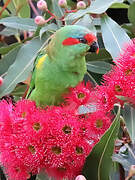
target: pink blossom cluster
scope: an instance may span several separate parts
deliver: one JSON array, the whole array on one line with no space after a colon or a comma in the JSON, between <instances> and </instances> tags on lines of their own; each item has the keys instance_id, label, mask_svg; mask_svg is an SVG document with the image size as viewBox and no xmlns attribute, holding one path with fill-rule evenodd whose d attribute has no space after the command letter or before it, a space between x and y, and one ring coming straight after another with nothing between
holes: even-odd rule
<instances>
[{"instance_id":1,"label":"pink blossom cluster","mask_svg":"<svg viewBox=\"0 0 135 180\"><path fill-rule=\"evenodd\" d=\"M0 161L6 173L11 180L25 180L29 178L31 174L33 175L38 173L42 170L45 170L48 175L54 177L59 180L64 178L73 179L80 174L85 160L95 144L97 143L101 136L107 129L110 125L110 116L103 113L98 114L94 113L92 115L88 114L83 116L76 115L74 109L72 110L64 106L54 107L56 106L48 107L41 109L36 107L35 103L29 100L19 100L14 107L11 102L7 102L4 100L0 102L0 110L1 108L0 116ZM81 86L85 93L85 89L84 85Z\"/></svg>"},{"instance_id":2,"label":"pink blossom cluster","mask_svg":"<svg viewBox=\"0 0 135 180\"><path fill-rule=\"evenodd\" d=\"M96 90L91 93L91 98L95 97L95 99L97 104L97 108L105 111L108 112L113 109L115 103L119 103L122 105L126 102L130 103L133 105L135 105L135 39L132 40L134 41L132 41L126 45L119 57L117 58L115 62L116 66L113 66L111 71L104 75L103 77L103 81L102 86L97 85L95 89Z\"/></svg>"}]
</instances>

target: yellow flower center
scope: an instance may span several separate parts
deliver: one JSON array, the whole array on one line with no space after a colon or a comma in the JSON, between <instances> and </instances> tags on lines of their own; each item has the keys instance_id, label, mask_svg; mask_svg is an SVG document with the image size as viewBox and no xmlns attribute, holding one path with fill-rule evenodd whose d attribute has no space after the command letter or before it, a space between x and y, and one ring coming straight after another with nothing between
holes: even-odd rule
<instances>
[{"instance_id":1,"label":"yellow flower center","mask_svg":"<svg viewBox=\"0 0 135 180\"><path fill-rule=\"evenodd\" d=\"M37 131L41 129L41 127L40 123L36 122L38 123L34 123L33 128L36 132Z\"/></svg>"},{"instance_id":2,"label":"yellow flower center","mask_svg":"<svg viewBox=\"0 0 135 180\"><path fill-rule=\"evenodd\" d=\"M101 119L97 119L99 120L96 120L96 127L98 128L102 128L103 124L103 121Z\"/></svg>"},{"instance_id":3,"label":"yellow flower center","mask_svg":"<svg viewBox=\"0 0 135 180\"><path fill-rule=\"evenodd\" d=\"M52 152L53 152L58 155L61 153L61 148L59 146L56 146L52 147Z\"/></svg>"}]
</instances>

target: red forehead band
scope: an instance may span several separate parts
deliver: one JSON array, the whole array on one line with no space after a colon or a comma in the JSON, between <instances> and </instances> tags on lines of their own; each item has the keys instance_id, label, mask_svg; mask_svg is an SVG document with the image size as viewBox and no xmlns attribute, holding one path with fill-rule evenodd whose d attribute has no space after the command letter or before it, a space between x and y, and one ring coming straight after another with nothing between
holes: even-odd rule
<instances>
[{"instance_id":1,"label":"red forehead band","mask_svg":"<svg viewBox=\"0 0 135 180\"><path fill-rule=\"evenodd\" d=\"M84 37L87 41L90 46L94 41L97 41L97 39L95 35L93 34L86 34Z\"/></svg>"},{"instance_id":2,"label":"red forehead band","mask_svg":"<svg viewBox=\"0 0 135 180\"><path fill-rule=\"evenodd\" d=\"M74 45L76 44L79 44L81 42L79 40L75 38L70 37L66 39L61 43L65 46Z\"/></svg>"}]
</instances>

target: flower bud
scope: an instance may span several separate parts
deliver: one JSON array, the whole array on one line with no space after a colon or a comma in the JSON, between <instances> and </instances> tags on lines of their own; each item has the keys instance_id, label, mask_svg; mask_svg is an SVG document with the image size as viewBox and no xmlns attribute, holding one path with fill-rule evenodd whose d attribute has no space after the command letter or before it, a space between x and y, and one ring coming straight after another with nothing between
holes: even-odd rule
<instances>
[{"instance_id":1,"label":"flower bud","mask_svg":"<svg viewBox=\"0 0 135 180\"><path fill-rule=\"evenodd\" d=\"M43 17L41 16L36 16L34 20L37 25L44 25L45 23L45 21Z\"/></svg>"},{"instance_id":2,"label":"flower bud","mask_svg":"<svg viewBox=\"0 0 135 180\"><path fill-rule=\"evenodd\" d=\"M77 4L77 8L78 10L81 9L85 9L86 7L86 3L83 1L79 1Z\"/></svg>"},{"instance_id":3,"label":"flower bud","mask_svg":"<svg viewBox=\"0 0 135 180\"><path fill-rule=\"evenodd\" d=\"M86 178L82 175L78 175L75 180L86 180Z\"/></svg>"},{"instance_id":4,"label":"flower bud","mask_svg":"<svg viewBox=\"0 0 135 180\"><path fill-rule=\"evenodd\" d=\"M59 0L58 3L58 5L62 8L66 8L67 6L67 1L65 0Z\"/></svg>"},{"instance_id":5,"label":"flower bud","mask_svg":"<svg viewBox=\"0 0 135 180\"><path fill-rule=\"evenodd\" d=\"M45 11L47 9L47 5L46 1L42 0L39 0L37 3L38 10L39 9Z\"/></svg>"},{"instance_id":6,"label":"flower bud","mask_svg":"<svg viewBox=\"0 0 135 180\"><path fill-rule=\"evenodd\" d=\"M4 85L3 84L3 79L4 78L0 77L0 86Z\"/></svg>"}]
</instances>

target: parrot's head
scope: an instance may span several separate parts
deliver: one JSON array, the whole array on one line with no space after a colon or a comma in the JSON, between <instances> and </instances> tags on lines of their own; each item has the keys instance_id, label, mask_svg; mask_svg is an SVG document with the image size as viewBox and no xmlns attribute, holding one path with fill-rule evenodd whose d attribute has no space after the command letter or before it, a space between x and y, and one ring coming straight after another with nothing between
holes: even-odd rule
<instances>
[{"instance_id":1,"label":"parrot's head","mask_svg":"<svg viewBox=\"0 0 135 180\"><path fill-rule=\"evenodd\" d=\"M87 52L94 52L98 53L99 49L96 36L88 29L82 26L76 25L69 25L65 26L59 30L53 35L52 39L48 45L47 49L47 53L51 58L52 59L56 58L59 59L63 58L65 59L70 57L70 59L78 58L86 55Z\"/></svg>"}]
</instances>

